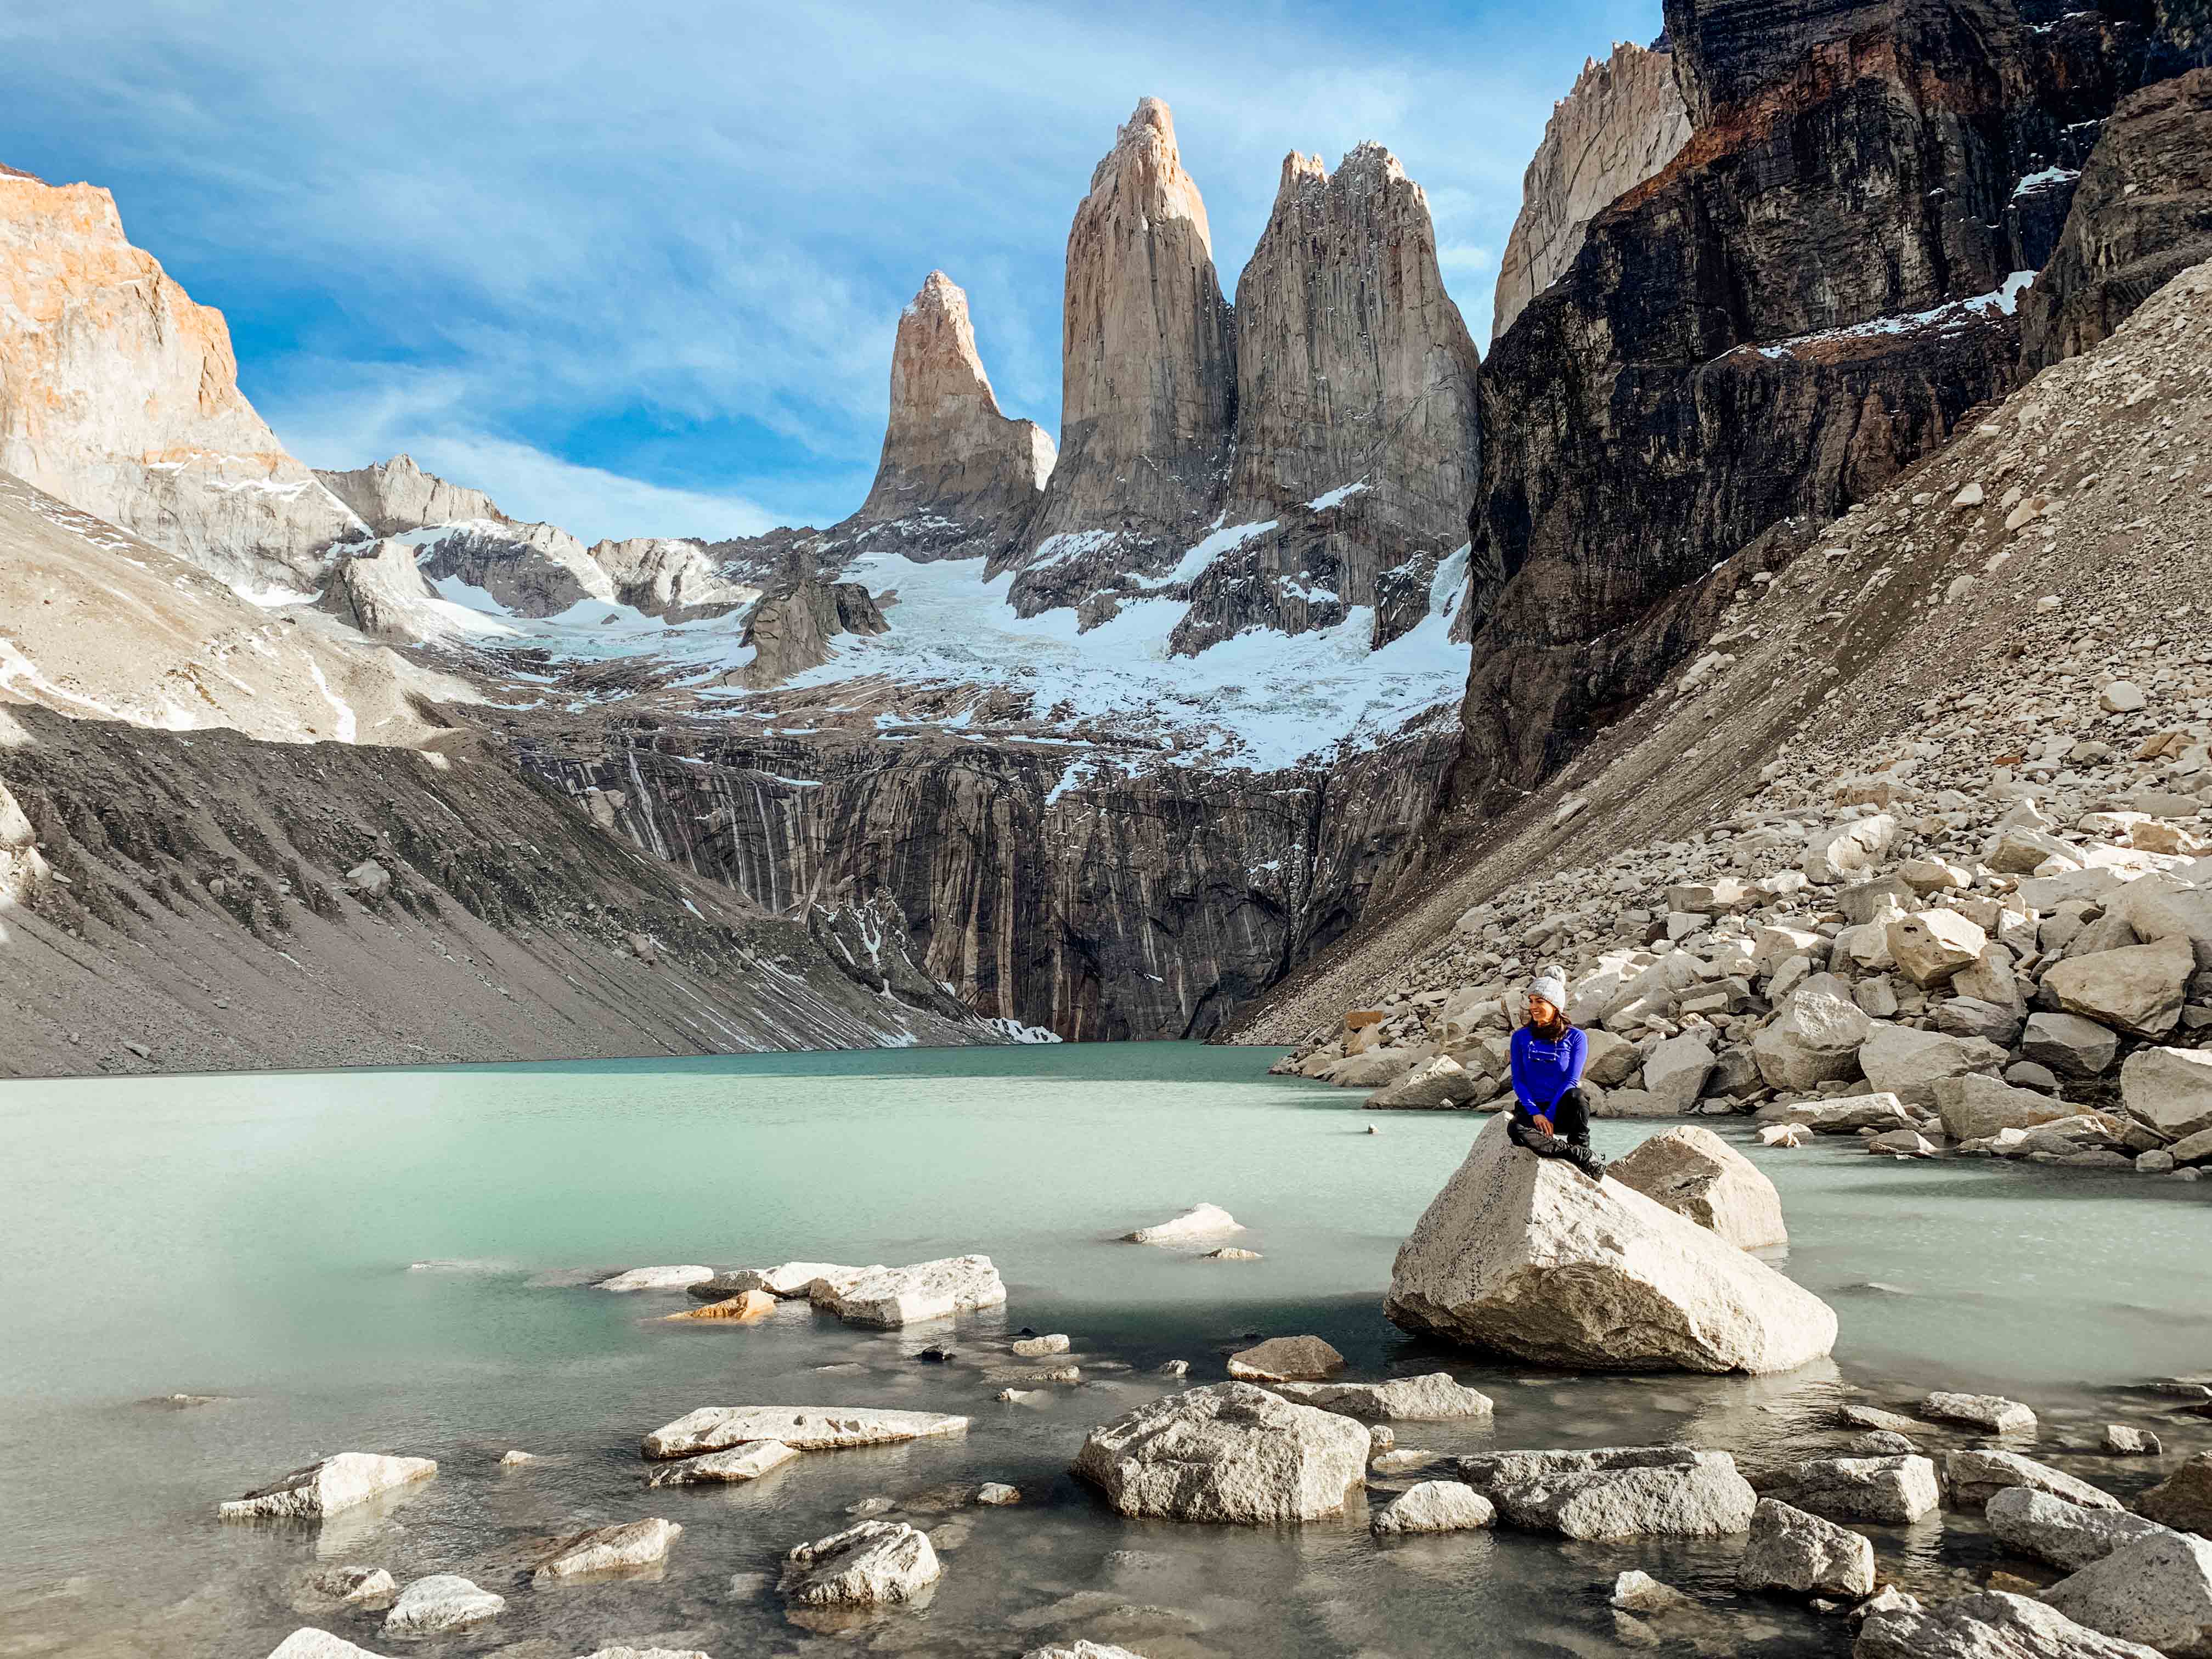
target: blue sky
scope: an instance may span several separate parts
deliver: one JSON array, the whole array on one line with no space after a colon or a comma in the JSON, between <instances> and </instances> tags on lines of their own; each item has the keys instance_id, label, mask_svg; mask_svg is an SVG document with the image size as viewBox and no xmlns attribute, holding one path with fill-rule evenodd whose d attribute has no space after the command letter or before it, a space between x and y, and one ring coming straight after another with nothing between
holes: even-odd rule
<instances>
[{"instance_id":1,"label":"blue sky","mask_svg":"<svg viewBox=\"0 0 2212 1659\"><path fill-rule=\"evenodd\" d=\"M114 191L131 238L231 323L246 390L295 452L318 466L356 465L402 449L525 518L550 518L583 535L751 533L777 522L830 522L859 504L877 459L897 311L934 266L968 289L983 358L1006 410L1057 429L1061 258L1069 221L1095 164L1140 95L1166 98L1208 210L1225 291L1261 234L1285 150L1339 156L1364 137L1386 143L1429 191L1452 293L1486 345L1495 269L1543 123L1588 56L1659 33L1661 0L1553 0L1552 4L711 4L560 0L492 5L455 0L10 0L0 11L0 160L58 182L88 179Z\"/></svg>"}]
</instances>

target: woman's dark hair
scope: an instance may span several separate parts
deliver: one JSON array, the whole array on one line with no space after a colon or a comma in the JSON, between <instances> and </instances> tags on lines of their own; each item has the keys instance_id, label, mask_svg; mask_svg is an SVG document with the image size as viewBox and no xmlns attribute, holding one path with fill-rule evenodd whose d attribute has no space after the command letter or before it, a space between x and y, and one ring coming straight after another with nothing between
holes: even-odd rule
<instances>
[{"instance_id":1,"label":"woman's dark hair","mask_svg":"<svg viewBox=\"0 0 2212 1659\"><path fill-rule=\"evenodd\" d=\"M1557 1041L1571 1026L1564 1012L1555 1005L1549 1005L1552 1008L1552 1018L1548 1024L1539 1025L1531 1020L1529 1027L1547 1042Z\"/></svg>"}]
</instances>

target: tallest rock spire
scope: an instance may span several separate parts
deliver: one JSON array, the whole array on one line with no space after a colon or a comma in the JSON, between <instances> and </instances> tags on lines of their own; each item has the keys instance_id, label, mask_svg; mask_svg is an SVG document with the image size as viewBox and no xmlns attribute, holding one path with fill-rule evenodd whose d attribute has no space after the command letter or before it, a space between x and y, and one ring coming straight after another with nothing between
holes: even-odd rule
<instances>
[{"instance_id":1,"label":"tallest rock spire","mask_svg":"<svg viewBox=\"0 0 2212 1659\"><path fill-rule=\"evenodd\" d=\"M1120 131L1076 214L1067 245L1063 336L1063 399L1060 453L1030 538L1032 551L1015 595L1025 610L1059 601L1058 589L1086 590L1097 574L1170 562L1182 552L1182 532L1209 512L1218 492L1237 400L1234 326L1214 269L1206 210L1195 183L1182 167L1170 112L1164 101L1146 97Z\"/></svg>"}]
</instances>

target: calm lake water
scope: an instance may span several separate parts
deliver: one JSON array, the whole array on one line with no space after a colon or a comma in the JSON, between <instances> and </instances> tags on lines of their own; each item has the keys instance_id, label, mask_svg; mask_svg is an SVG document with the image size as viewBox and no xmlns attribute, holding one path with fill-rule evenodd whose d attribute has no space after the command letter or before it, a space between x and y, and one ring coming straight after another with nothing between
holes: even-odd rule
<instances>
[{"instance_id":1,"label":"calm lake water","mask_svg":"<svg viewBox=\"0 0 2212 1659\"><path fill-rule=\"evenodd\" d=\"M1393 1251L1486 1120L1456 1113L1364 1115L1354 1093L1263 1075L1271 1051L1145 1044L0 1085L0 1659L63 1653L258 1657L308 1621L373 1649L562 1659L617 1642L736 1655L875 1651L1003 1656L1085 1634L1157 1658L1620 1651L1622 1642L1701 1651L1844 1652L1841 1625L1729 1591L1733 1546L1574 1545L1509 1533L1376 1546L1364 1516L1281 1533L1121 1521L1064 1474L1086 1429L1173 1385L1151 1373L1171 1357L1206 1382L1249 1334L1319 1333L1346 1352L1353 1377L1445 1369L1498 1399L1494 1426L1400 1425L1399 1443L1443 1451L1685 1439L1735 1450L1750 1473L1841 1445L1827 1419L1844 1394L1895 1407L1936 1385L2011 1394L2044 1414L2035 1452L2122 1492L2139 1489L2212 1434L2135 1385L2212 1364L2212 1193L2181 1183L1986 1164L1893 1164L1832 1139L1797 1152L1745 1147L1781 1188L1795 1242L1778 1264L1839 1310L1836 1361L1779 1379L1577 1378L1410 1341L1380 1316ZM752 1328L657 1324L687 1297L592 1290L577 1272L657 1262L905 1261L969 1251L991 1254L1012 1290L1005 1310L896 1334L859 1333L795 1304ZM637 1437L699 1404L896 1405L973 1416L966 1438L805 1457L746 1488L644 1490ZM784 1551L850 1523L847 1506L876 1495L936 1533L947 1567L932 1605L831 1637L792 1625L772 1587ZM506 1613L467 1635L403 1644L362 1613L301 1614L294 1581L319 1559L466 1574L510 1598ZM434 1455L441 1475L390 1508L308 1528L219 1525L216 1503L341 1449ZM659 1579L542 1590L517 1586L514 1549L525 1540L655 1514L687 1528ZM1871 1528L1886 1574L1940 1592L1977 1582L1993 1559L1976 1522L1949 1513L1910 1529ZM1264 1261L1228 1264L1113 1241L1200 1200L1229 1207ZM1070 1332L1087 1381L1031 1406L994 1402L1019 1328ZM1623 1625L1603 1587L1635 1565L1699 1595L1696 1613ZM2089 1450L2106 1420L2154 1425L2177 1455L2121 1462ZM931 1489L991 1479L1020 1486L1022 1506L945 1513ZM1600 1145L1617 1155L1656 1126L1605 1123ZM187 1412L137 1403L173 1391L225 1396ZM953 1364L921 1364L921 1347L949 1340ZM510 1446L541 1461L502 1471Z\"/></svg>"}]
</instances>

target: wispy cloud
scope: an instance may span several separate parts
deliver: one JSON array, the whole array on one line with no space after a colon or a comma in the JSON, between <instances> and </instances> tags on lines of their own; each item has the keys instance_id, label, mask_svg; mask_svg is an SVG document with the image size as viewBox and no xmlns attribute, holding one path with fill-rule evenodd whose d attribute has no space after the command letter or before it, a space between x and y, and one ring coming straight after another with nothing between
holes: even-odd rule
<instances>
[{"instance_id":1,"label":"wispy cloud","mask_svg":"<svg viewBox=\"0 0 2212 1659\"><path fill-rule=\"evenodd\" d=\"M1369 137L1388 143L1428 190L1451 287L1480 338L1528 155L1586 53L1658 30L1660 0L1563 0L1556 6L1387 4L1355 14L1321 5L946 3L897 9L860 0L727 8L591 0L388 0L366 11L331 0L79 0L0 12L10 96L0 102L0 160L113 186L133 236L234 321L246 384L286 438L320 464L362 464L396 447L504 469L511 484L456 471L523 514L646 532L692 512L729 514L722 534L767 515L822 521L854 506L876 459L896 311L935 265L969 289L984 357L1007 410L1057 427L1061 259L1069 215L1138 95L1165 96L1208 207L1225 288L1265 225L1282 153L1294 147L1334 158Z\"/></svg>"}]
</instances>

